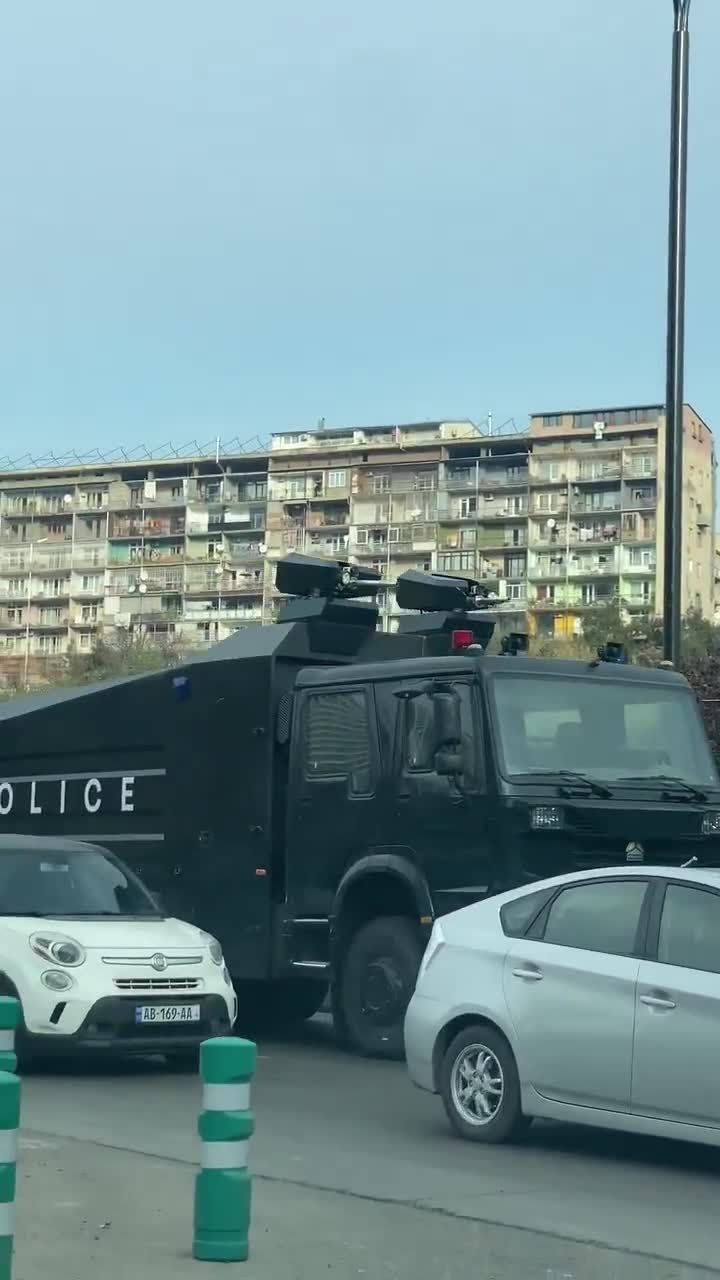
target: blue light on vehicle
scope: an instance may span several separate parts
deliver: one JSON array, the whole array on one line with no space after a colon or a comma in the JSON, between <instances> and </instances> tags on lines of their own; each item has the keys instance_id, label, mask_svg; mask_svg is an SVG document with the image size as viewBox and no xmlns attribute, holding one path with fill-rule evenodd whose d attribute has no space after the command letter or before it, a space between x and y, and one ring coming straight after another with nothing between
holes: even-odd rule
<instances>
[{"instance_id":1,"label":"blue light on vehicle","mask_svg":"<svg viewBox=\"0 0 720 1280\"><path fill-rule=\"evenodd\" d=\"M191 696L191 682L188 676L177 676L172 678L172 686L175 692L176 697L178 701L187 701Z\"/></svg>"},{"instance_id":2,"label":"blue light on vehicle","mask_svg":"<svg viewBox=\"0 0 720 1280\"><path fill-rule=\"evenodd\" d=\"M560 830L564 825L564 813L561 807L557 806L536 806L530 810L530 823L533 830Z\"/></svg>"}]
</instances>

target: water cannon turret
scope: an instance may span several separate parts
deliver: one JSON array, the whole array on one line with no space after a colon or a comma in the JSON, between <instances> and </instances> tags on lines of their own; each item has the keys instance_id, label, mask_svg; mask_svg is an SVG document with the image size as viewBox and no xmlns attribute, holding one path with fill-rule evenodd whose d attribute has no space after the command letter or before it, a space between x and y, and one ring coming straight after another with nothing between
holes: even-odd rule
<instances>
[{"instance_id":1,"label":"water cannon turret","mask_svg":"<svg viewBox=\"0 0 720 1280\"><path fill-rule=\"evenodd\" d=\"M474 579L439 573L429 574L409 569L398 578L396 586L396 602L399 608L416 611L421 616L400 618L398 629L400 633L426 637L429 651L440 653L461 649L485 651L494 631L496 618L484 610L496 603L497 597Z\"/></svg>"},{"instance_id":2,"label":"water cannon turret","mask_svg":"<svg viewBox=\"0 0 720 1280\"><path fill-rule=\"evenodd\" d=\"M343 560L331 560L292 553L278 563L276 573L276 587L279 592L294 597L282 606L278 618L279 622L313 621L320 620L361 626L371 630L376 627L379 615L376 597L382 583L379 574L372 570L361 569Z\"/></svg>"}]
</instances>

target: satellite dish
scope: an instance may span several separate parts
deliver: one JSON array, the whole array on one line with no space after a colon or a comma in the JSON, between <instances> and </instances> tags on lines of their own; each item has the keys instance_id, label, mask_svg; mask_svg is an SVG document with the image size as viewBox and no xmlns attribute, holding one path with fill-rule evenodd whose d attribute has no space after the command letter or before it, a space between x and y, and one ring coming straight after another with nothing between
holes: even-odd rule
<instances>
[{"instance_id":1,"label":"satellite dish","mask_svg":"<svg viewBox=\"0 0 720 1280\"><path fill-rule=\"evenodd\" d=\"M147 586L144 582L140 584L139 589L139 593L144 595L147 591Z\"/></svg>"},{"instance_id":2,"label":"satellite dish","mask_svg":"<svg viewBox=\"0 0 720 1280\"><path fill-rule=\"evenodd\" d=\"M258 548L261 555L265 555L267 551L267 544L261 543Z\"/></svg>"},{"instance_id":3,"label":"satellite dish","mask_svg":"<svg viewBox=\"0 0 720 1280\"><path fill-rule=\"evenodd\" d=\"M136 586L134 583L130 583L132 584L129 584L127 589L129 594L133 594L136 590Z\"/></svg>"},{"instance_id":4,"label":"satellite dish","mask_svg":"<svg viewBox=\"0 0 720 1280\"><path fill-rule=\"evenodd\" d=\"M550 530L554 529L557 523L554 518L549 518L546 522L546 528Z\"/></svg>"},{"instance_id":5,"label":"satellite dish","mask_svg":"<svg viewBox=\"0 0 720 1280\"><path fill-rule=\"evenodd\" d=\"M73 495L69 493L65 493L63 497L63 503L66 505L70 505L73 500Z\"/></svg>"}]
</instances>

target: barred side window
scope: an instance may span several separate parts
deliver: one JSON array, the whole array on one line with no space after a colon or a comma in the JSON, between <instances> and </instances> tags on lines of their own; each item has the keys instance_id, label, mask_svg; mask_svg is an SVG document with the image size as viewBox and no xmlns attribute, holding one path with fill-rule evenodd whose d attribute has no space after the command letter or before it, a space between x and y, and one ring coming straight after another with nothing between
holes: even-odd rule
<instances>
[{"instance_id":1,"label":"barred side window","mask_svg":"<svg viewBox=\"0 0 720 1280\"><path fill-rule=\"evenodd\" d=\"M370 724L366 694L361 690L312 694L307 698L305 724L305 774L310 779L350 779L353 791L367 793L371 785L371 763Z\"/></svg>"}]
</instances>

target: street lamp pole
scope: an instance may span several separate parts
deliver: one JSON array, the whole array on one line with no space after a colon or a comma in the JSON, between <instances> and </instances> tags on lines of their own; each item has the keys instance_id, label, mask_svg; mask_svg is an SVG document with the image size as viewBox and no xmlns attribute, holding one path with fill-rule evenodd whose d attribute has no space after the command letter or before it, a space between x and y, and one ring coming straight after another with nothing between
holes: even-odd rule
<instances>
[{"instance_id":1,"label":"street lamp pole","mask_svg":"<svg viewBox=\"0 0 720 1280\"><path fill-rule=\"evenodd\" d=\"M674 0L669 201L666 386L663 623L663 653L666 660L676 663L680 657L682 604L682 521L684 353L688 103L689 52L689 13L691 0Z\"/></svg>"}]
</instances>

